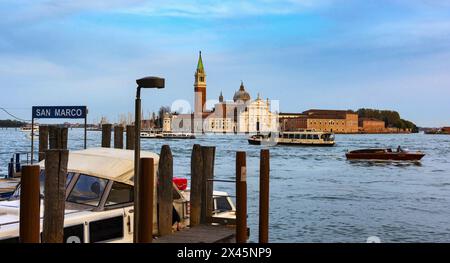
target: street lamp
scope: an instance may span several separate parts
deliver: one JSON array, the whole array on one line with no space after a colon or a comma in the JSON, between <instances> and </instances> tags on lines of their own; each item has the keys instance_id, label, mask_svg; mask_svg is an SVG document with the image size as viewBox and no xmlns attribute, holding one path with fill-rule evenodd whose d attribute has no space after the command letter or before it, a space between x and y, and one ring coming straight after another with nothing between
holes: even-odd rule
<instances>
[{"instance_id":1,"label":"street lamp","mask_svg":"<svg viewBox=\"0 0 450 263\"><path fill-rule=\"evenodd\" d=\"M160 89L164 88L165 84L165 79L157 77L146 77L136 80L137 85L135 104L135 137L134 170L134 227L133 236L135 243L137 240L137 234L139 230L138 220L139 216L139 207L140 203L139 196L139 186L141 181L140 176L140 141L141 119L141 101L140 94L141 88L155 88Z\"/></svg>"}]
</instances>

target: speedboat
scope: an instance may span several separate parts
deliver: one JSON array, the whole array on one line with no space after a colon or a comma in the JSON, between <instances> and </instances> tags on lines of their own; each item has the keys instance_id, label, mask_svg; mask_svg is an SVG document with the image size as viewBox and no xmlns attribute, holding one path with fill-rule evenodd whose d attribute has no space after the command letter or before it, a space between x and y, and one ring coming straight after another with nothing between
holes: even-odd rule
<instances>
[{"instance_id":1,"label":"speedboat","mask_svg":"<svg viewBox=\"0 0 450 263\"><path fill-rule=\"evenodd\" d=\"M401 161L419 161L426 155L422 152L418 151L414 152L403 150L399 147L398 151L394 151L390 148L384 149L363 149L351 151L347 152L346 155L347 159L352 160L378 160Z\"/></svg>"},{"instance_id":2,"label":"speedboat","mask_svg":"<svg viewBox=\"0 0 450 263\"><path fill-rule=\"evenodd\" d=\"M262 145L266 144L279 145L288 145L311 146L335 146L334 135L333 133L315 131L305 130L306 131L288 132L273 133L265 134L258 134L251 136L248 140L249 144L254 145Z\"/></svg>"},{"instance_id":3,"label":"speedboat","mask_svg":"<svg viewBox=\"0 0 450 263\"><path fill-rule=\"evenodd\" d=\"M84 150L69 152L66 182L66 195L64 225L64 242L79 243L92 243L97 242L114 243L133 242L134 209L133 202L134 185L133 181L134 173L134 150L129 150L106 148L92 148ZM5 201L0 201L0 242L19 242L20 183L11 197ZM174 228L180 229L189 225L190 196L187 187L187 179L174 178L173 189L173 198ZM221 218L226 216L235 218L235 207L230 197L226 192L213 191L213 218ZM159 158L157 154L141 150L141 157L154 158L155 184L156 185ZM158 235L157 194L155 190L154 197L154 220L153 235ZM40 168L41 196L44 195L45 161L40 161ZM43 199L41 199L41 230L43 222Z\"/></svg>"}]
</instances>

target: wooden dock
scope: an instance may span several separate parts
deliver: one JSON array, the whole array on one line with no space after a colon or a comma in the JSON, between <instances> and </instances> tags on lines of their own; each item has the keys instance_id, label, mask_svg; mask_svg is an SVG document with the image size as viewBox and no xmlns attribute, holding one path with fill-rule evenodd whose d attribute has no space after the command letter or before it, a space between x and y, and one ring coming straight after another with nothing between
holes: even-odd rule
<instances>
[{"instance_id":1,"label":"wooden dock","mask_svg":"<svg viewBox=\"0 0 450 263\"><path fill-rule=\"evenodd\" d=\"M185 229L177 232L173 234L161 237L155 240L154 243L235 243L236 231L234 226L214 225L199 225L192 228Z\"/></svg>"}]
</instances>

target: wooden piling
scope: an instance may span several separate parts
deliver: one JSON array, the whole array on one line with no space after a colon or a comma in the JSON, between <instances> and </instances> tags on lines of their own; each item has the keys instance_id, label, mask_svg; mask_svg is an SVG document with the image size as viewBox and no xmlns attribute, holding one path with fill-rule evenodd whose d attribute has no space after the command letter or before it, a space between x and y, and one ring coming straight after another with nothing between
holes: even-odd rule
<instances>
[{"instance_id":1,"label":"wooden piling","mask_svg":"<svg viewBox=\"0 0 450 263\"><path fill-rule=\"evenodd\" d=\"M126 128L126 149L133 150L134 150L135 138L134 132L135 126L133 125L127 125Z\"/></svg>"},{"instance_id":2,"label":"wooden piling","mask_svg":"<svg viewBox=\"0 0 450 263\"><path fill-rule=\"evenodd\" d=\"M202 146L203 171L202 184L203 190L202 188L201 205L202 203L200 223L204 224L212 221L211 219L213 211L213 185L214 171L215 151L215 147L209 146Z\"/></svg>"},{"instance_id":3,"label":"wooden piling","mask_svg":"<svg viewBox=\"0 0 450 263\"><path fill-rule=\"evenodd\" d=\"M68 130L67 127L59 127L55 125L50 125L48 129L49 129L49 149L67 149Z\"/></svg>"},{"instance_id":4,"label":"wooden piling","mask_svg":"<svg viewBox=\"0 0 450 263\"><path fill-rule=\"evenodd\" d=\"M203 173L203 165L202 150L200 144L194 144L191 157L191 175L190 206L190 226L192 227L196 226L200 224L201 212L202 191Z\"/></svg>"},{"instance_id":5,"label":"wooden piling","mask_svg":"<svg viewBox=\"0 0 450 263\"><path fill-rule=\"evenodd\" d=\"M43 234L42 239L43 243L62 243L63 241L64 216L65 206L65 190L68 156L68 150L60 149L53 149L45 151L45 184L44 207L44 211Z\"/></svg>"},{"instance_id":6,"label":"wooden piling","mask_svg":"<svg viewBox=\"0 0 450 263\"><path fill-rule=\"evenodd\" d=\"M247 239L247 186L246 179L247 175L246 166L246 152L237 152L236 155L236 217L236 243L246 243Z\"/></svg>"},{"instance_id":7,"label":"wooden piling","mask_svg":"<svg viewBox=\"0 0 450 263\"><path fill-rule=\"evenodd\" d=\"M152 243L153 227L153 212L154 208L153 204L154 196L154 158L140 158L140 185L138 185L140 198L139 209L138 225L139 225L137 236L137 243Z\"/></svg>"},{"instance_id":8,"label":"wooden piling","mask_svg":"<svg viewBox=\"0 0 450 263\"><path fill-rule=\"evenodd\" d=\"M19 231L19 238L21 243L39 243L40 235L40 186L39 175L40 169L39 165L25 165L23 168L21 178L20 212Z\"/></svg>"},{"instance_id":9,"label":"wooden piling","mask_svg":"<svg viewBox=\"0 0 450 263\"><path fill-rule=\"evenodd\" d=\"M48 150L49 145L49 127L46 125L40 125L39 128L39 161L43 160L45 157L44 151Z\"/></svg>"},{"instance_id":10,"label":"wooden piling","mask_svg":"<svg viewBox=\"0 0 450 263\"><path fill-rule=\"evenodd\" d=\"M158 195L159 211L158 215L159 231L159 235L162 236L167 235L172 233L173 199L173 157L169 145L163 145L161 149L158 171Z\"/></svg>"},{"instance_id":11,"label":"wooden piling","mask_svg":"<svg viewBox=\"0 0 450 263\"><path fill-rule=\"evenodd\" d=\"M124 130L123 126L118 125L114 127L114 148L121 149L123 149L123 132Z\"/></svg>"},{"instance_id":12,"label":"wooden piling","mask_svg":"<svg viewBox=\"0 0 450 263\"><path fill-rule=\"evenodd\" d=\"M269 238L269 234L268 230L269 226L269 192L270 156L268 149L262 149L260 159L260 189L259 210L260 208L259 215L259 243L268 243Z\"/></svg>"},{"instance_id":13,"label":"wooden piling","mask_svg":"<svg viewBox=\"0 0 450 263\"><path fill-rule=\"evenodd\" d=\"M112 124L102 124L102 142L101 147L111 148L111 136Z\"/></svg>"}]
</instances>

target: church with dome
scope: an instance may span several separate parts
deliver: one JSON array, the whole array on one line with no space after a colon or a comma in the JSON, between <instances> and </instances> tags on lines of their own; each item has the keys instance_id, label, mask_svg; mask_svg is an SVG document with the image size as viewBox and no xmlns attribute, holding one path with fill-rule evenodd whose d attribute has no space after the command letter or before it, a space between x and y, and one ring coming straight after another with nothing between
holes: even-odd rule
<instances>
[{"instance_id":1,"label":"church with dome","mask_svg":"<svg viewBox=\"0 0 450 263\"><path fill-rule=\"evenodd\" d=\"M214 104L214 109L206 109L206 93L207 89L206 80L206 75L200 51L194 81L194 112L191 114L172 115L164 120L165 126L164 130L188 132L189 130L193 132L214 133L265 133L278 130L278 123L277 112L271 112L270 102L268 98L264 100L258 94L256 99L252 100L250 93L246 89L242 80L238 90L234 91L233 100L226 101L224 98L222 91L218 98L218 102Z\"/></svg>"}]
</instances>

